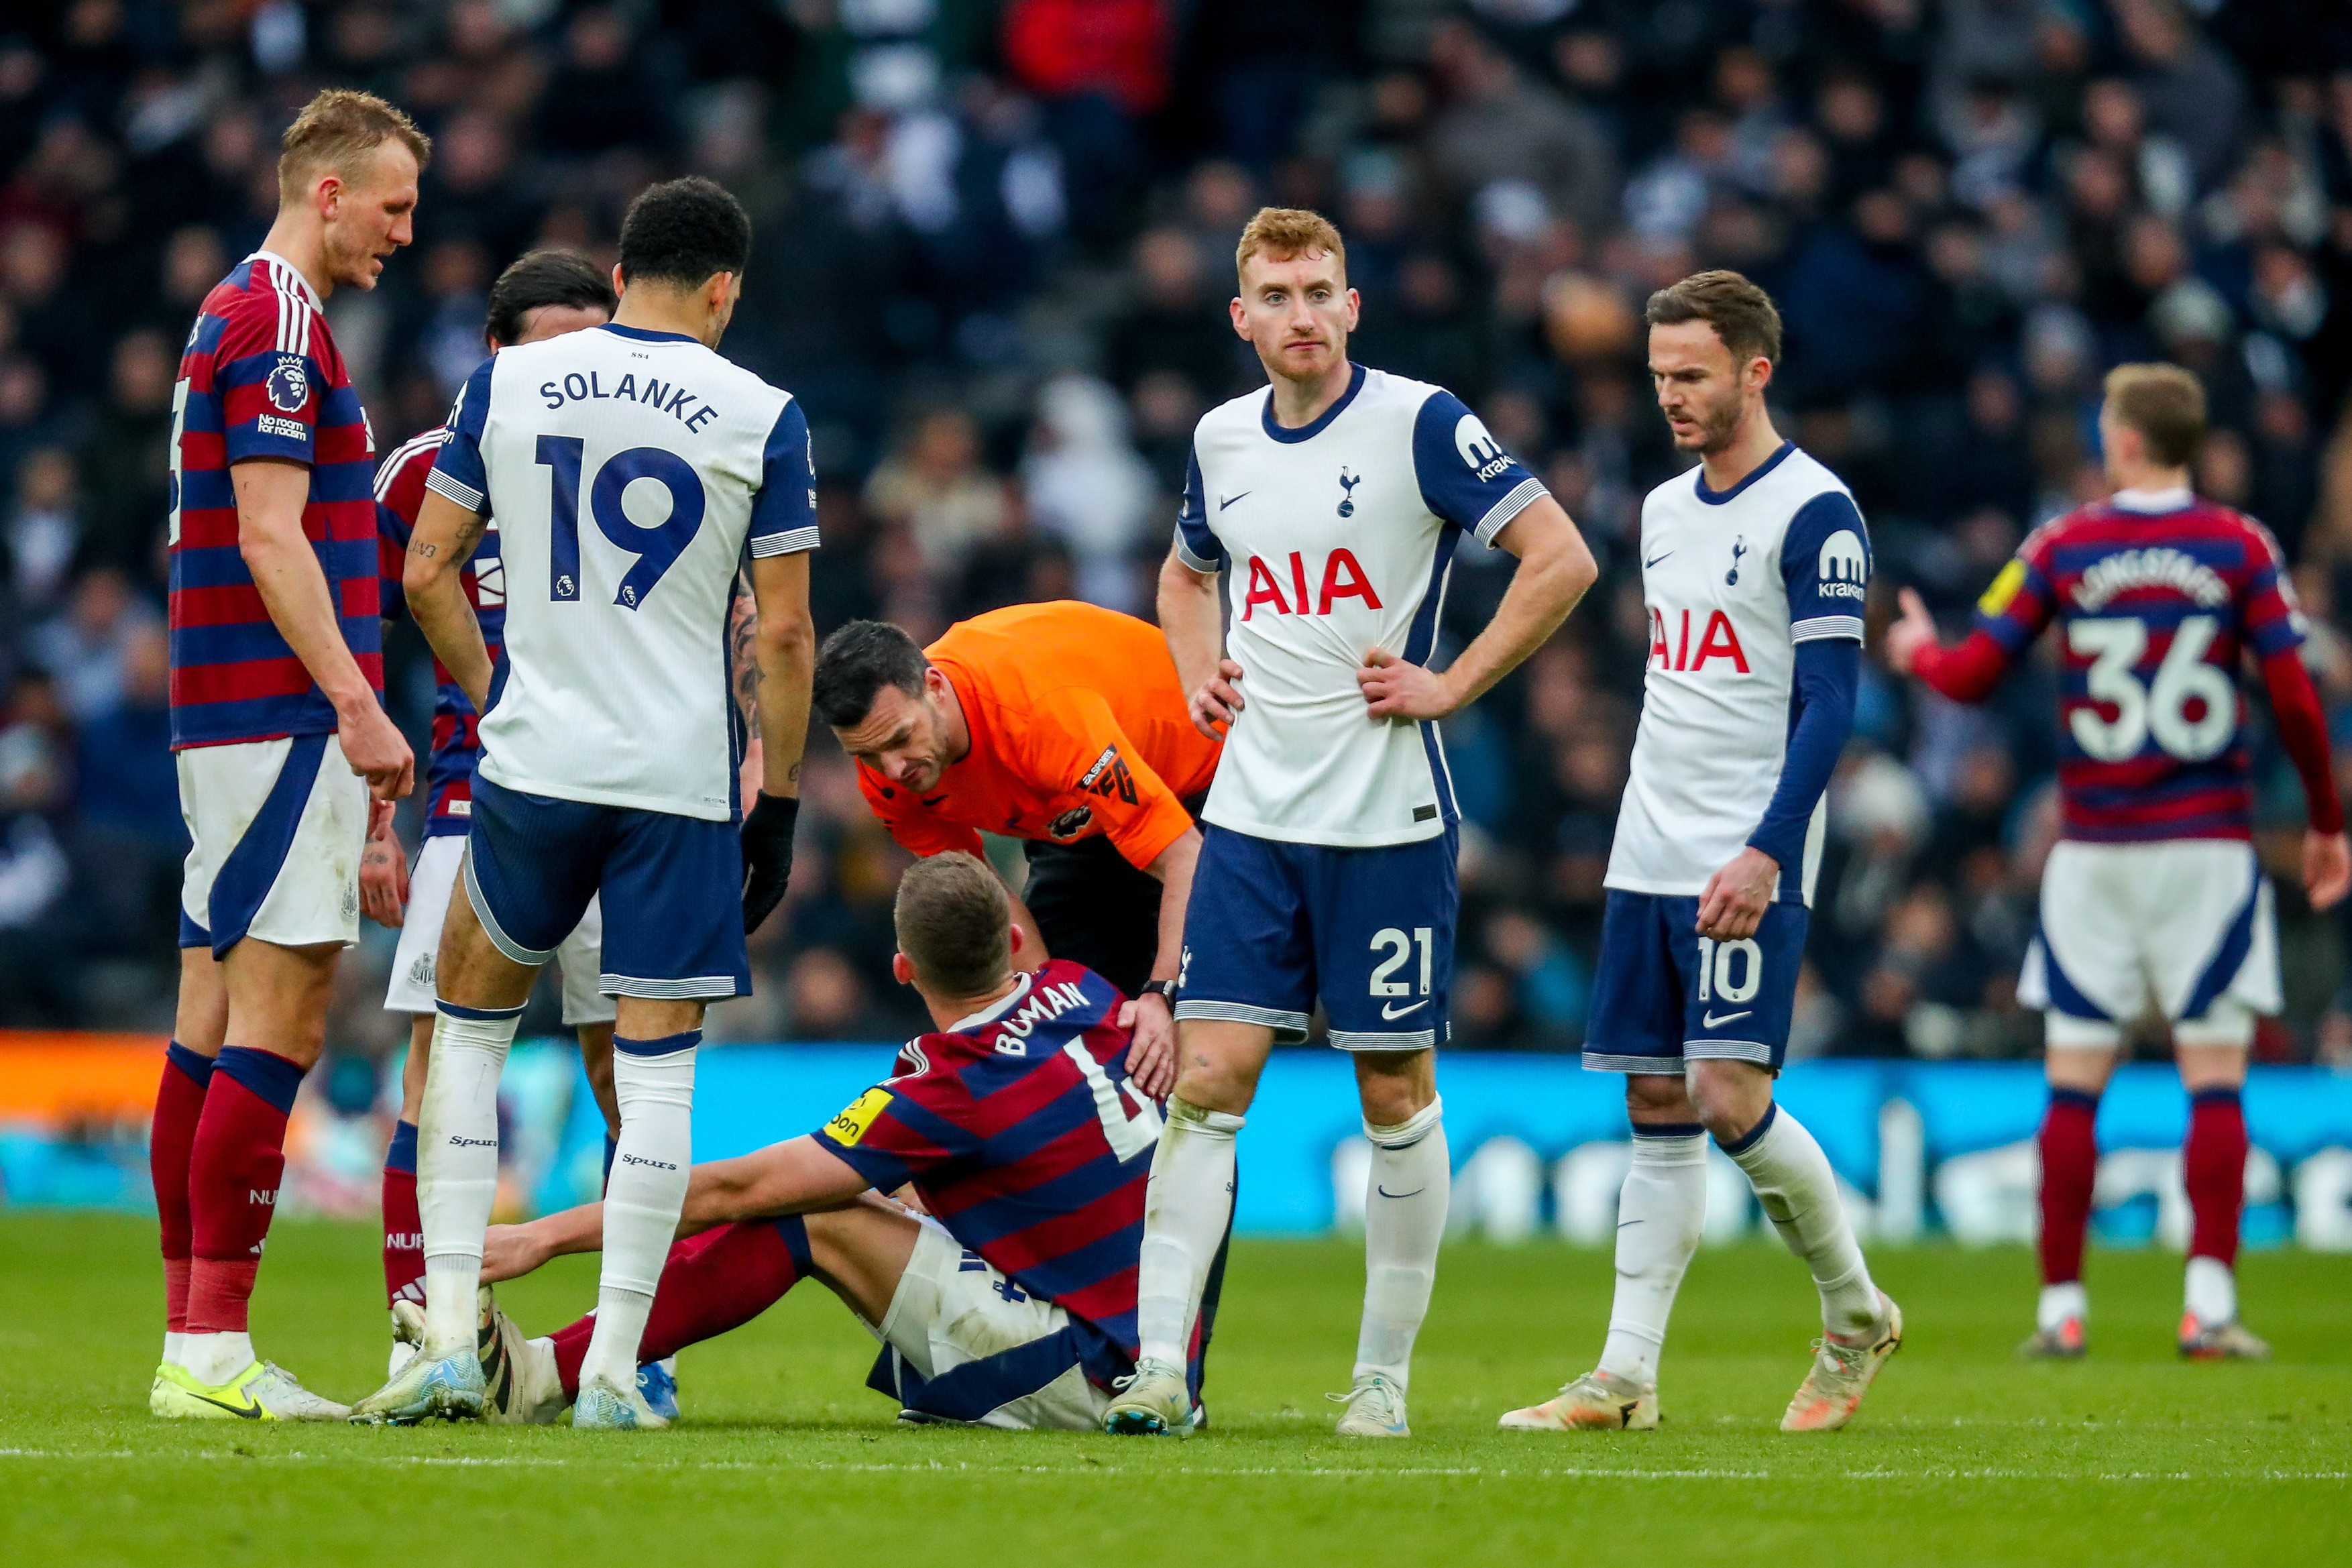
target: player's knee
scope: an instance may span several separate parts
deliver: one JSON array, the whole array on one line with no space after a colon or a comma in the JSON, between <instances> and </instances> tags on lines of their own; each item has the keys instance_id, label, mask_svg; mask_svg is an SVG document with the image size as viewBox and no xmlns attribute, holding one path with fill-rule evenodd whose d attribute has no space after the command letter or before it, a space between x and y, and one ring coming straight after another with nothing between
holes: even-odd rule
<instances>
[{"instance_id":1,"label":"player's knee","mask_svg":"<svg viewBox=\"0 0 2352 1568\"><path fill-rule=\"evenodd\" d=\"M1727 1060L1709 1060L1692 1063L1686 1088L1699 1121L1719 1144L1733 1142L1749 1131L1769 1110L1772 1100L1770 1073L1750 1063Z\"/></svg>"},{"instance_id":2,"label":"player's knee","mask_svg":"<svg viewBox=\"0 0 2352 1568\"><path fill-rule=\"evenodd\" d=\"M1696 1121L1697 1116L1684 1079L1680 1075L1629 1074L1625 1079L1626 1102L1630 1119L1640 1121Z\"/></svg>"},{"instance_id":3,"label":"player's knee","mask_svg":"<svg viewBox=\"0 0 2352 1568\"><path fill-rule=\"evenodd\" d=\"M1246 1111L1254 1099L1256 1073L1230 1063L1202 1056L1188 1056L1181 1067L1172 1094L1197 1108L1238 1115Z\"/></svg>"},{"instance_id":4,"label":"player's knee","mask_svg":"<svg viewBox=\"0 0 2352 1568\"><path fill-rule=\"evenodd\" d=\"M1374 1126L1397 1126L1423 1113L1436 1099L1432 1052L1424 1050L1409 1053L1358 1053L1354 1063L1364 1121Z\"/></svg>"}]
</instances>

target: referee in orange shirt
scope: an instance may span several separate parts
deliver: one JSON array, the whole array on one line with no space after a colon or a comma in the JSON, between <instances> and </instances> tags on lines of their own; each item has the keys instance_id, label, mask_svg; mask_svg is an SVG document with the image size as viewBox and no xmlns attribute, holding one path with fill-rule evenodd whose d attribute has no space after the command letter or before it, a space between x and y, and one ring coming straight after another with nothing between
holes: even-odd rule
<instances>
[{"instance_id":1,"label":"referee in orange shirt","mask_svg":"<svg viewBox=\"0 0 2352 1568\"><path fill-rule=\"evenodd\" d=\"M1027 840L1028 886L1013 890L1013 915L1025 933L1024 964L1056 957L1086 964L1128 993L1138 1052L1129 1073L1154 1095L1173 1080L1172 989L1180 972L1183 918L1202 837L1186 805L1206 792L1223 747L1195 729L1163 637L1149 623L1083 603L1062 601L1000 609L955 625L926 650L895 625L858 620L834 632L819 652L812 704L853 758L866 801L899 845L919 857L956 850L982 853L981 830Z\"/></svg>"}]
</instances>

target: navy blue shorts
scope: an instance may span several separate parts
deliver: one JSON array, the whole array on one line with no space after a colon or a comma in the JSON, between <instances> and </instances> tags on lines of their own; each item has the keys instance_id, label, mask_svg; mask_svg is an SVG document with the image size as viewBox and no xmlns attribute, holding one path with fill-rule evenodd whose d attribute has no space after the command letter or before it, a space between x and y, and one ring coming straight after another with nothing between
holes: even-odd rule
<instances>
[{"instance_id":1,"label":"navy blue shorts","mask_svg":"<svg viewBox=\"0 0 2352 1568\"><path fill-rule=\"evenodd\" d=\"M464 879L469 899L493 944L514 962L537 966L548 962L601 891L604 923L600 988L604 994L661 999L717 999L751 994L741 902L743 874L739 827L730 822L545 797L503 788L477 773Z\"/></svg>"},{"instance_id":2,"label":"navy blue shorts","mask_svg":"<svg viewBox=\"0 0 2352 1568\"><path fill-rule=\"evenodd\" d=\"M1808 910L1798 902L1776 902L1768 909L1754 937L1722 943L1696 934L1698 899L1610 889L1607 899L1583 1061L1589 1070L1681 1076L1685 1059L1737 1059L1778 1070L1783 1062L1808 925Z\"/></svg>"},{"instance_id":3,"label":"navy blue shorts","mask_svg":"<svg viewBox=\"0 0 2352 1568\"><path fill-rule=\"evenodd\" d=\"M1348 1050L1407 1051L1429 1047L1447 1038L1448 999L1458 908L1455 829L1417 843L1370 847L1338 847L1269 840L1207 825L1190 898L1176 1016L1253 1023L1271 1026L1280 1041L1303 1041L1318 995L1327 1014L1332 1046Z\"/></svg>"}]
</instances>

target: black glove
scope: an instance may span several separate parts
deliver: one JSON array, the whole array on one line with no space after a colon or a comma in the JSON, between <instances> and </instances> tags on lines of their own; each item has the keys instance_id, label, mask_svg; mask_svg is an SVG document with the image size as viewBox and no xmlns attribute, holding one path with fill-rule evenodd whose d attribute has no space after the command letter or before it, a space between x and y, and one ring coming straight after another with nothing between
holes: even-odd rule
<instances>
[{"instance_id":1,"label":"black glove","mask_svg":"<svg viewBox=\"0 0 2352 1568\"><path fill-rule=\"evenodd\" d=\"M785 895L792 868L799 800L761 793L742 824L740 839L745 872L743 893L744 928L747 934L758 929Z\"/></svg>"}]
</instances>

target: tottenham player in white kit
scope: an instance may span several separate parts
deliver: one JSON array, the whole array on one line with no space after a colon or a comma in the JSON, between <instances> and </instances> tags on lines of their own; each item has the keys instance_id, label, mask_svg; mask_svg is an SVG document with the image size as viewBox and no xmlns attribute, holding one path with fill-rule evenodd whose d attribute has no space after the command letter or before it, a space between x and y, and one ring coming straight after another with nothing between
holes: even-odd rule
<instances>
[{"instance_id":1,"label":"tottenham player in white kit","mask_svg":"<svg viewBox=\"0 0 2352 1568\"><path fill-rule=\"evenodd\" d=\"M1265 209L1241 237L1232 321L1266 366L1271 387L1215 408L1200 422L1174 548L1161 574L1160 616L1199 727L1229 735L1206 805L1175 1012L1180 1067L1151 1178L1139 1263L1138 1373L1105 1417L1113 1433L1190 1432L1195 1392L1184 1379L1204 1288L1231 1222L1236 1135L1274 1041L1303 1039L1319 998L1336 1047L1352 1052L1372 1160L1367 1192L1367 1287L1353 1384L1339 1429L1343 1436L1406 1436L1410 1352L1429 1301L1451 1180L1432 1052L1444 1039L1456 906L1456 810L1435 723L1486 691L1554 631L1597 575L1590 552L1563 510L1450 392L1349 363L1345 347L1360 310L1337 229L1309 211ZM1520 563L1491 624L1441 674L1428 669L1451 556L1465 533L1513 552ZM1219 572L1231 582L1229 647L1220 655Z\"/></svg>"},{"instance_id":2,"label":"tottenham player in white kit","mask_svg":"<svg viewBox=\"0 0 2352 1568\"><path fill-rule=\"evenodd\" d=\"M1703 460L1645 498L1640 536L1651 639L1643 711L1606 879L1608 896L1584 1059L1588 1069L1625 1073L1634 1153L1620 1198L1614 1301L1600 1366L1544 1404L1503 1416L1505 1430L1643 1429L1657 1425L1656 1370L1674 1297L1702 1233L1708 1134L1740 1166L1781 1238L1809 1266L1821 1295L1825 1330L1812 1368L1781 1419L1783 1431L1841 1427L1901 1338L1901 1313L1872 1281L1820 1145L1771 1096L1787 1041L1822 835L1823 792L1852 728L1870 561L1867 529L1843 482L1773 429L1764 399L1780 348L1780 320L1765 291L1734 272L1701 272L1650 298L1649 367L1677 447Z\"/></svg>"},{"instance_id":3,"label":"tottenham player in white kit","mask_svg":"<svg viewBox=\"0 0 2352 1568\"><path fill-rule=\"evenodd\" d=\"M411 608L437 654L484 714L461 900L452 900L436 963L438 1005L417 1141L426 1301L419 1354L354 1412L355 1421L480 1416L486 1402L477 1301L482 1243L497 1186L497 1079L537 972L602 891L604 992L618 998L614 1074L622 1127L606 1198L607 1229L596 1328L583 1365L574 1427L658 1426L636 1384L636 1350L685 1196L696 1047L705 1003L750 992L746 938L784 891L814 662L806 552L817 544L806 421L795 401L715 353L739 295L751 233L740 204L711 182L689 178L650 188L633 204L621 231L617 310L610 324L503 350L484 363L459 396L413 535L404 579ZM740 823L725 631L739 560L748 552L755 597L764 774L760 800ZM508 596L503 658L495 678L457 574L490 512L498 516Z\"/></svg>"}]
</instances>

